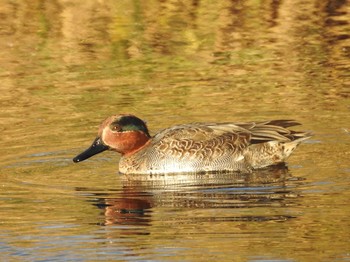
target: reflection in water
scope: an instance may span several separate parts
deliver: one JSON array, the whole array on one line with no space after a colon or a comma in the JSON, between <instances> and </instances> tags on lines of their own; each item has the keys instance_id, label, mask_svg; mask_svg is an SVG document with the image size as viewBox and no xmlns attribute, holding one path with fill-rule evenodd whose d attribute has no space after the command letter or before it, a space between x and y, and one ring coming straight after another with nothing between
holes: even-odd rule
<instances>
[{"instance_id":1,"label":"reflection in water","mask_svg":"<svg viewBox=\"0 0 350 262\"><path fill-rule=\"evenodd\" d=\"M92 193L95 199L92 204L103 210L104 216L103 225L110 225L114 224L128 226L150 226L152 221L152 213L154 208L171 209L227 209L267 207L284 207L293 205L299 196L295 189L301 179L292 177L284 165L254 172L249 174L231 173L185 174L141 176L123 177L123 186L121 192ZM283 221L294 217L287 215L266 214L262 215L248 215L233 213L234 217L220 216L220 212L213 212L211 217L194 216L187 218L188 222L195 223L207 221ZM92 191L86 188L77 188L77 191ZM130 234L130 230L126 230L127 234Z\"/></svg>"},{"instance_id":2,"label":"reflection in water","mask_svg":"<svg viewBox=\"0 0 350 262\"><path fill-rule=\"evenodd\" d=\"M103 199L102 205L98 205L99 208L105 208L105 214L104 212L106 218L105 225L115 224L132 225L140 225L149 226L151 221L150 216L146 213L151 207L151 203L144 199L138 199L116 198L109 199Z\"/></svg>"},{"instance_id":3,"label":"reflection in water","mask_svg":"<svg viewBox=\"0 0 350 262\"><path fill-rule=\"evenodd\" d=\"M86 0L24 1L2 0L0 6L0 131L0 161L3 165L0 172L1 261L16 260L101 260L116 260L119 254L130 254L120 260L135 260L135 252L140 260L180 260L245 261L249 260L330 261L349 259L348 229L349 225L349 135L343 130L349 130L349 101L350 43L349 0L246 0L138 1ZM90 164L73 167L70 157L82 149L87 137L94 133L100 118L119 112L137 113L153 124L153 130L181 123L200 121L241 121L286 118L299 120L316 133L317 144L306 144L290 161L296 177L308 177L306 185L287 171L264 171L247 175L231 174L143 177L114 177L117 167L112 154L92 160ZM82 197L75 197L75 188Z\"/></svg>"}]
</instances>

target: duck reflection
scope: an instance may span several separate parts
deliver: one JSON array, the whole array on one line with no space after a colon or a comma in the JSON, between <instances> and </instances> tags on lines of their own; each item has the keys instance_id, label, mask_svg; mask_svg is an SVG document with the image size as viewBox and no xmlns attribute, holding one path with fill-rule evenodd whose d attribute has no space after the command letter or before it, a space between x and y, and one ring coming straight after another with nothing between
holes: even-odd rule
<instances>
[{"instance_id":1,"label":"duck reflection","mask_svg":"<svg viewBox=\"0 0 350 262\"><path fill-rule=\"evenodd\" d=\"M120 198L107 198L103 199L99 199L99 201L96 205L104 211L104 215L105 219L102 225L111 225L116 224L128 226L138 225L142 226L146 226L150 225L151 219L149 212L150 212L151 204L148 200L144 199Z\"/></svg>"},{"instance_id":2,"label":"duck reflection","mask_svg":"<svg viewBox=\"0 0 350 262\"><path fill-rule=\"evenodd\" d=\"M95 193L94 205L103 210L104 220L103 225L148 226L152 223L152 212L160 209L171 216L176 215L176 211L183 211L184 209L203 210L215 209L215 212L207 212L204 217L202 212L198 217L194 215L189 218L192 222L205 220L244 221L261 221L272 220L283 221L294 217L287 215L278 215L267 212L261 216L261 212L241 212L234 211L228 216L228 209L270 207L289 207L298 201L298 193L296 189L302 179L293 177L286 166L282 165L247 174L233 173L177 174L138 176L121 176L122 187L116 190L110 190L106 193L99 194ZM225 210L225 215L220 216L220 211Z\"/></svg>"}]
</instances>

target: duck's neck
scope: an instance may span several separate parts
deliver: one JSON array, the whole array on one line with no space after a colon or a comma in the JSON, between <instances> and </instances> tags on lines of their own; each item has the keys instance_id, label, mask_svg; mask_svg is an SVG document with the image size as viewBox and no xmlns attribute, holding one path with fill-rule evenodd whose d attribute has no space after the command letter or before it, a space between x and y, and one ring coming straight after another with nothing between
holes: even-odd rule
<instances>
[{"instance_id":1,"label":"duck's neck","mask_svg":"<svg viewBox=\"0 0 350 262\"><path fill-rule=\"evenodd\" d=\"M123 156L128 156L132 155L146 147L150 143L151 139L151 138L142 132L129 132L131 133L126 133L122 143L119 147L119 150L116 151L120 152Z\"/></svg>"}]
</instances>

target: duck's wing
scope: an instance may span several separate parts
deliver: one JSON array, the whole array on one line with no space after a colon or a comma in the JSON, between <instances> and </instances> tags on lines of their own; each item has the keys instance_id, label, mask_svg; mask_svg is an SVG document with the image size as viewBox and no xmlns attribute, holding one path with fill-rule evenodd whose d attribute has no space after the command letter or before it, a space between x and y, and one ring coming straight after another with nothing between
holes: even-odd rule
<instances>
[{"instance_id":1,"label":"duck's wing","mask_svg":"<svg viewBox=\"0 0 350 262\"><path fill-rule=\"evenodd\" d=\"M191 124L175 126L171 128L163 130L153 137L151 147L161 154L164 154L169 156L176 156L180 158L184 156L193 156L194 158L209 159L222 156L223 155L236 153L249 145L251 138L251 133L243 127L238 126L231 123L220 124L214 123L193 123Z\"/></svg>"},{"instance_id":2,"label":"duck's wing","mask_svg":"<svg viewBox=\"0 0 350 262\"><path fill-rule=\"evenodd\" d=\"M240 123L234 124L245 129L251 134L251 142L252 144L268 142L269 141L288 142L293 141L300 138L309 138L312 134L308 132L293 131L287 128L301 124L293 120L273 120L271 121L260 122Z\"/></svg>"},{"instance_id":3,"label":"duck's wing","mask_svg":"<svg viewBox=\"0 0 350 262\"><path fill-rule=\"evenodd\" d=\"M223 144L227 143L231 146L242 148L251 144L262 143L270 141L288 142L303 137L310 136L310 134L306 132L298 132L287 129L289 127L301 124L292 120L272 120L274 121L256 122L232 123L194 123L175 126L161 131L153 137L153 141L157 144L168 144L166 145L183 143L190 147L190 145L197 145L198 143L207 144L216 143Z\"/></svg>"},{"instance_id":4,"label":"duck's wing","mask_svg":"<svg viewBox=\"0 0 350 262\"><path fill-rule=\"evenodd\" d=\"M195 142L207 142L211 140L221 136L225 134L237 134L242 132L247 133L246 129L235 125L231 123L190 123L192 124L187 124L175 126L167 129L162 130L154 136L154 140L162 141L183 140L191 140Z\"/></svg>"}]
</instances>

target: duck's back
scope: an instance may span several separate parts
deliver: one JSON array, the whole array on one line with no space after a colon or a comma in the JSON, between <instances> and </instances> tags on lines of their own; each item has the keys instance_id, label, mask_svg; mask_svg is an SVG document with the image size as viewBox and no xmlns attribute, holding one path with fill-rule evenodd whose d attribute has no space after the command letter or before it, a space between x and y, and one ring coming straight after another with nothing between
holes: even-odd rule
<instances>
[{"instance_id":1,"label":"duck's back","mask_svg":"<svg viewBox=\"0 0 350 262\"><path fill-rule=\"evenodd\" d=\"M299 124L289 120L276 120L267 122L233 123L197 123L175 126L161 131L155 135L147 146L133 155L121 159L119 168L121 173L136 173L140 174L184 172L223 171L225 170L246 172L252 169L276 164L284 161L301 141L308 138L309 134L302 132L289 131L287 127Z\"/></svg>"}]
</instances>

